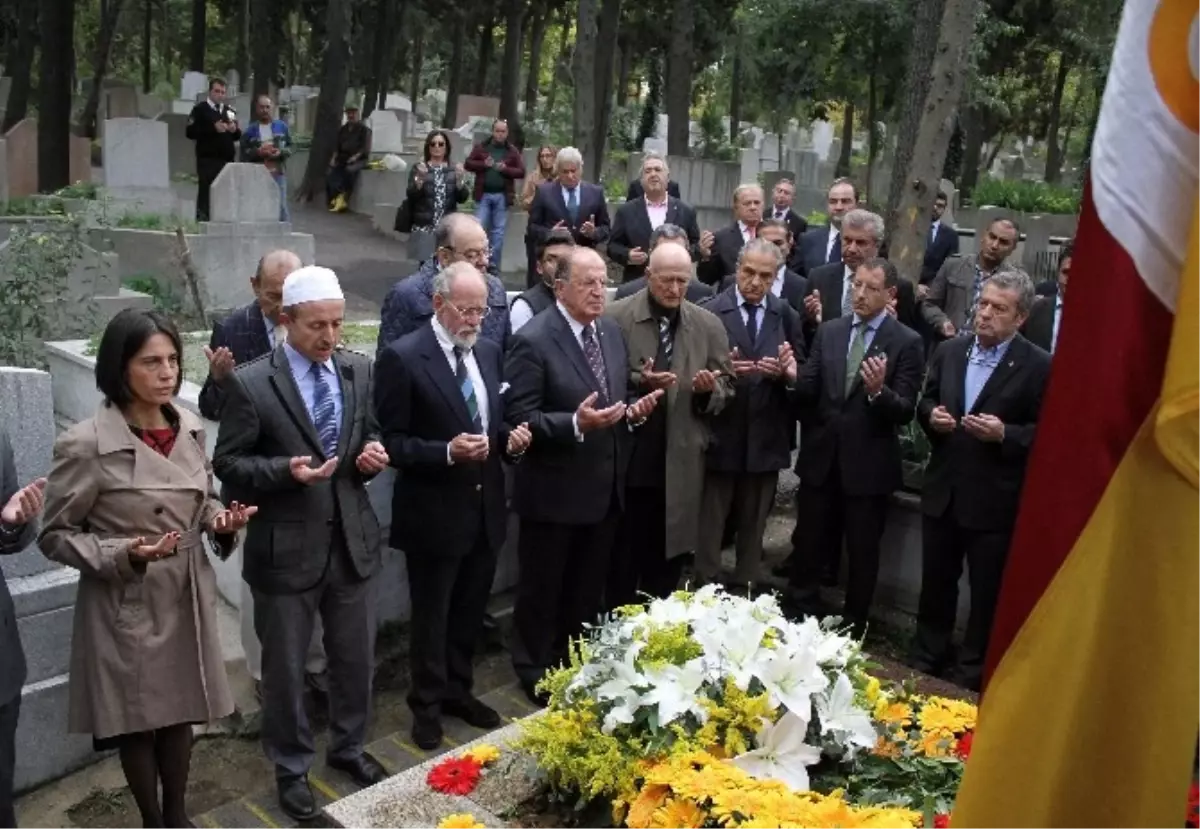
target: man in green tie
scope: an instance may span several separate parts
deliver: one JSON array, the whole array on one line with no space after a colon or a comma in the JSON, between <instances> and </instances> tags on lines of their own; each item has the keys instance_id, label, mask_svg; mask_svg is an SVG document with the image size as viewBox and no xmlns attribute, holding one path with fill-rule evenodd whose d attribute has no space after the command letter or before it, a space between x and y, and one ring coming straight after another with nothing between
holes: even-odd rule
<instances>
[{"instance_id":1,"label":"man in green tie","mask_svg":"<svg viewBox=\"0 0 1200 829\"><path fill-rule=\"evenodd\" d=\"M858 267L851 283L853 312L819 325L808 359L799 366L791 359L784 370L805 431L795 469L801 480L798 508L790 597L801 611L826 615L820 600L820 569L845 542L850 563L843 615L859 636L864 632L879 568L880 546L890 494L902 484L898 430L912 419L922 380L923 354L921 337L886 312L895 297L900 278L893 264L882 258L870 258Z\"/></svg>"}]
</instances>

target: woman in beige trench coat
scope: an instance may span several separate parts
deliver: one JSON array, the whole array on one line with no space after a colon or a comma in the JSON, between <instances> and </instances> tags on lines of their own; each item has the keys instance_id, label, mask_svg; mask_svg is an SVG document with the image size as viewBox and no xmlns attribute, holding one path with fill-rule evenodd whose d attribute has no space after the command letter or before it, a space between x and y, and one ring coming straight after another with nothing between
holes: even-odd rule
<instances>
[{"instance_id":1,"label":"woman in beige trench coat","mask_svg":"<svg viewBox=\"0 0 1200 829\"><path fill-rule=\"evenodd\" d=\"M96 382L105 399L93 418L76 425L57 439L46 491L45 521L39 544L49 558L80 570L71 653L69 727L72 733L91 733L98 749L118 748L125 775L146 826L189 826L184 804L192 740L191 724L227 716L233 707L222 658L217 626L215 577L202 540L206 532L227 551L255 508L234 504L227 510L214 496L200 419L171 403L182 382L180 338L172 323L154 311L126 310L115 316L104 332L97 355Z\"/></svg>"}]
</instances>

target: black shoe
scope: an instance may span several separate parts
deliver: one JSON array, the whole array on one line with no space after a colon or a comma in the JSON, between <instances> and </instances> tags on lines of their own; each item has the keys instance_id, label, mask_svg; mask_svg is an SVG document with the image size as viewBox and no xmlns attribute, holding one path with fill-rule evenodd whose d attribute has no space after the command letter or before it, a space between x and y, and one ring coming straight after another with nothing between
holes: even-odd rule
<instances>
[{"instance_id":1,"label":"black shoe","mask_svg":"<svg viewBox=\"0 0 1200 829\"><path fill-rule=\"evenodd\" d=\"M468 696L461 699L443 702L442 707L442 714L456 717L477 728L486 729L496 728L501 724L501 719L498 713L475 698Z\"/></svg>"},{"instance_id":2,"label":"black shoe","mask_svg":"<svg viewBox=\"0 0 1200 829\"><path fill-rule=\"evenodd\" d=\"M540 708L545 708L549 703L549 695L543 692L539 693L535 688L535 684L531 683L521 682L521 687L523 692L529 701L534 705Z\"/></svg>"},{"instance_id":3,"label":"black shoe","mask_svg":"<svg viewBox=\"0 0 1200 829\"><path fill-rule=\"evenodd\" d=\"M318 816L318 811L314 797L308 783L307 778L303 776L284 780L277 780L277 787L279 803L283 811L290 817L297 821L307 821L312 820Z\"/></svg>"},{"instance_id":4,"label":"black shoe","mask_svg":"<svg viewBox=\"0 0 1200 829\"><path fill-rule=\"evenodd\" d=\"M412 731L412 738L417 747L425 751L432 751L441 745L443 738L443 732L439 719L432 716L420 715L415 716Z\"/></svg>"},{"instance_id":5,"label":"black shoe","mask_svg":"<svg viewBox=\"0 0 1200 829\"><path fill-rule=\"evenodd\" d=\"M329 767L343 772L349 776L360 786L365 788L385 780L389 775L381 764L366 751L351 760L337 760L333 758L328 758L327 763Z\"/></svg>"}]
</instances>

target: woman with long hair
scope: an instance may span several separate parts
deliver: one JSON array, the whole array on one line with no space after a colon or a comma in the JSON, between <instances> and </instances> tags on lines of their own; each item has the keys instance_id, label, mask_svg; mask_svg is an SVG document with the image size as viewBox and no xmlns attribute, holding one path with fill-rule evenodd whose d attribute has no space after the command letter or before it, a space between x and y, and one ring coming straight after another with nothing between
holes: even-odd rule
<instances>
[{"instance_id":1,"label":"woman with long hair","mask_svg":"<svg viewBox=\"0 0 1200 829\"><path fill-rule=\"evenodd\" d=\"M470 198L464 166L450 164L450 133L439 129L430 132L424 142L423 161L414 165L409 178L406 196L412 220L412 229L409 239L408 257L423 263L434 254L433 230L445 215L457 211L457 206Z\"/></svg>"}]
</instances>

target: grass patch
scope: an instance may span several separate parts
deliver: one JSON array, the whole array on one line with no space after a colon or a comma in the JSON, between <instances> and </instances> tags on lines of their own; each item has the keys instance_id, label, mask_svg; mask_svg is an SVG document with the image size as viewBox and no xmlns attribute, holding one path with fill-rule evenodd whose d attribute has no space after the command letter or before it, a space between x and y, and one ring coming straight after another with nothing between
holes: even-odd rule
<instances>
[{"instance_id":1,"label":"grass patch","mask_svg":"<svg viewBox=\"0 0 1200 829\"><path fill-rule=\"evenodd\" d=\"M117 228L149 230L168 232L173 232L178 228L182 227L186 233L199 233L199 226L195 221L182 219L172 216L164 216L159 214L139 213L126 213L119 218L116 224Z\"/></svg>"}]
</instances>

